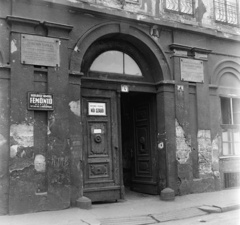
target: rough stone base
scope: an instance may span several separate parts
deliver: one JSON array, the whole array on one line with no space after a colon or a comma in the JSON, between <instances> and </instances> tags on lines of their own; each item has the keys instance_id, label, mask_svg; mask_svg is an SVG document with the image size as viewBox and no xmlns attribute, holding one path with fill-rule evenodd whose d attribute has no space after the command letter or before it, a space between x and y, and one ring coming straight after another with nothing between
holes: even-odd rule
<instances>
[{"instance_id":1,"label":"rough stone base","mask_svg":"<svg viewBox=\"0 0 240 225\"><path fill-rule=\"evenodd\" d=\"M215 191L216 190L215 186L215 182L214 178L206 178L202 179L194 179L192 183L192 193L199 193Z\"/></svg>"},{"instance_id":2,"label":"rough stone base","mask_svg":"<svg viewBox=\"0 0 240 225\"><path fill-rule=\"evenodd\" d=\"M82 196L84 197L79 198L76 202L77 207L81 209L91 209L92 207L92 203L90 199L86 197Z\"/></svg>"}]
</instances>

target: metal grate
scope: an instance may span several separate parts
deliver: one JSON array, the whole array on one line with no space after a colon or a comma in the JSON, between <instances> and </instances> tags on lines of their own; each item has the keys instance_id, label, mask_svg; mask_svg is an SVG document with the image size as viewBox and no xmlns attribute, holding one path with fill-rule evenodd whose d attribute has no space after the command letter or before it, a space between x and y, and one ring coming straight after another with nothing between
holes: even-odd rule
<instances>
[{"instance_id":1,"label":"metal grate","mask_svg":"<svg viewBox=\"0 0 240 225\"><path fill-rule=\"evenodd\" d=\"M224 173L224 186L225 188L240 187L240 173L238 172L234 172L232 173Z\"/></svg>"},{"instance_id":2,"label":"metal grate","mask_svg":"<svg viewBox=\"0 0 240 225\"><path fill-rule=\"evenodd\" d=\"M166 0L166 9L168 10L175 11L180 13L189 14L193 14L193 0Z\"/></svg>"},{"instance_id":3,"label":"metal grate","mask_svg":"<svg viewBox=\"0 0 240 225\"><path fill-rule=\"evenodd\" d=\"M238 13L237 9L238 9L236 0L214 0L215 13L215 17L216 21L217 21L234 25L237 25L238 23Z\"/></svg>"}]
</instances>

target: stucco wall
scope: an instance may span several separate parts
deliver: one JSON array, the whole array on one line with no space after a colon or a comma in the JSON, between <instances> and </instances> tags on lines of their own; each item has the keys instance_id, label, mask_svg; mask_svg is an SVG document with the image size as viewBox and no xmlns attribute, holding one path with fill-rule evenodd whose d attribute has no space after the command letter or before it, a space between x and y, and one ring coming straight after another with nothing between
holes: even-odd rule
<instances>
[{"instance_id":1,"label":"stucco wall","mask_svg":"<svg viewBox=\"0 0 240 225\"><path fill-rule=\"evenodd\" d=\"M0 22L0 106L0 155L0 196L1 214L7 213L9 208L11 213L19 213L66 208L75 203L76 199L83 195L81 120L81 84L80 67L77 74L69 74L70 59L73 52L82 52L76 46L84 35L104 24L115 22L114 29L117 27L124 35L128 36L127 31L131 31L136 37L139 33L151 43L152 51L161 49L160 63L166 66L162 73L166 79L159 86L157 99L165 104L159 107L160 116L165 116L164 123L159 119L159 131L156 135L165 147L159 152L160 157L159 188L170 186L179 194L218 190L220 186L221 171L219 161L220 149L220 124L219 101L213 77L214 71L221 61L227 59L239 65L239 44L230 39L238 39L239 29L214 23L213 6L208 0L195 1L196 17L182 16L164 11L162 0L140 0L140 4L132 4L125 1L80 0L34 1L29 5L29 1L14 1L12 11L14 17L25 17L24 22L6 22L6 16L10 13L8 1L0 1L0 13L4 12ZM26 33L57 38L60 38L60 67L35 67L31 65L23 65L20 61L21 44L20 39L20 33ZM180 76L181 70L179 61L181 57L189 57L186 52L179 56L168 46L174 42L190 48L194 47L211 50L204 60L204 83L190 83L181 81ZM28 91L45 92L50 92L54 94L54 112L35 112L27 110L26 95ZM44 21L55 23L53 27L44 27ZM152 36L153 24L158 31L156 36ZM228 169L230 162L222 167ZM94 37L90 36L90 45ZM10 174L10 190L8 184ZM8 208L8 197L10 205ZM71 28L64 25L71 25Z\"/></svg>"}]
</instances>

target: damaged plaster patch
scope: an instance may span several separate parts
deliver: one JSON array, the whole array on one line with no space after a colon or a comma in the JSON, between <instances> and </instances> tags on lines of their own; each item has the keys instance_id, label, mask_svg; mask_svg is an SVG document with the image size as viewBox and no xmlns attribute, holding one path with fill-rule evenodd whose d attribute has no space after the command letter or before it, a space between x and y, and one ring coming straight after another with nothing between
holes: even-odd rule
<instances>
[{"instance_id":1,"label":"damaged plaster patch","mask_svg":"<svg viewBox=\"0 0 240 225\"><path fill-rule=\"evenodd\" d=\"M214 173L214 175L218 177L218 176L220 176L215 174L219 174L219 159L220 153L219 149L221 149L220 145L221 141L220 137L218 134L212 141L212 170Z\"/></svg>"},{"instance_id":2,"label":"damaged plaster patch","mask_svg":"<svg viewBox=\"0 0 240 225\"><path fill-rule=\"evenodd\" d=\"M210 130L200 130L199 129L197 139L198 137L198 147L199 165L199 173L201 177L204 177L212 174L212 148L211 135Z\"/></svg>"},{"instance_id":3,"label":"damaged plaster patch","mask_svg":"<svg viewBox=\"0 0 240 225\"><path fill-rule=\"evenodd\" d=\"M12 158L16 157L18 150L18 145L12 145L10 148L10 157Z\"/></svg>"},{"instance_id":4,"label":"damaged plaster patch","mask_svg":"<svg viewBox=\"0 0 240 225\"><path fill-rule=\"evenodd\" d=\"M137 15L137 20L143 20L147 18L146 16L142 15Z\"/></svg>"},{"instance_id":5,"label":"damaged plaster patch","mask_svg":"<svg viewBox=\"0 0 240 225\"><path fill-rule=\"evenodd\" d=\"M175 122L176 136L176 157L177 161L181 164L185 164L189 158L189 157L191 150L191 144L186 140L185 133L183 129L178 122L176 118Z\"/></svg>"},{"instance_id":6,"label":"damaged plaster patch","mask_svg":"<svg viewBox=\"0 0 240 225\"><path fill-rule=\"evenodd\" d=\"M80 117L80 100L76 101L73 101L69 103L70 109L75 115Z\"/></svg>"},{"instance_id":7,"label":"damaged plaster patch","mask_svg":"<svg viewBox=\"0 0 240 225\"><path fill-rule=\"evenodd\" d=\"M32 147L33 145L33 125L31 124L21 123L23 124L12 124L10 128L10 137L14 140L16 145L24 147Z\"/></svg>"},{"instance_id":8,"label":"damaged plaster patch","mask_svg":"<svg viewBox=\"0 0 240 225\"><path fill-rule=\"evenodd\" d=\"M39 154L38 156L37 154L34 160L34 167L37 172L45 172L46 170L46 161L44 156Z\"/></svg>"},{"instance_id":9,"label":"damaged plaster patch","mask_svg":"<svg viewBox=\"0 0 240 225\"><path fill-rule=\"evenodd\" d=\"M47 134L50 135L51 133L51 128L55 122L55 120L56 120L54 115L52 114L49 119L48 121Z\"/></svg>"},{"instance_id":10,"label":"damaged plaster patch","mask_svg":"<svg viewBox=\"0 0 240 225\"><path fill-rule=\"evenodd\" d=\"M76 0L67 0L70 2L74 3L78 3L78 1Z\"/></svg>"},{"instance_id":11,"label":"damaged plaster patch","mask_svg":"<svg viewBox=\"0 0 240 225\"><path fill-rule=\"evenodd\" d=\"M6 143L7 142L5 138L4 138L2 134L0 134L0 146Z\"/></svg>"},{"instance_id":12,"label":"damaged plaster patch","mask_svg":"<svg viewBox=\"0 0 240 225\"><path fill-rule=\"evenodd\" d=\"M74 49L75 52L78 52L79 50L77 45Z\"/></svg>"},{"instance_id":13,"label":"damaged plaster patch","mask_svg":"<svg viewBox=\"0 0 240 225\"><path fill-rule=\"evenodd\" d=\"M12 40L11 43L11 53L13 53L17 51L17 46L16 45L17 41L16 40Z\"/></svg>"}]
</instances>

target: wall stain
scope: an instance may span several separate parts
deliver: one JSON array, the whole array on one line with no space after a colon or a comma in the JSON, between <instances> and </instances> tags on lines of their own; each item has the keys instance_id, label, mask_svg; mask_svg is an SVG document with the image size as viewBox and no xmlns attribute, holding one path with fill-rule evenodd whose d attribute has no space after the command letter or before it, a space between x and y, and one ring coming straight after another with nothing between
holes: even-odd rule
<instances>
[{"instance_id":1,"label":"wall stain","mask_svg":"<svg viewBox=\"0 0 240 225\"><path fill-rule=\"evenodd\" d=\"M202 20L204 15L207 11L206 7L202 1L203 0L198 0L198 6L195 11L196 11L196 20L199 22L203 21Z\"/></svg>"}]
</instances>

